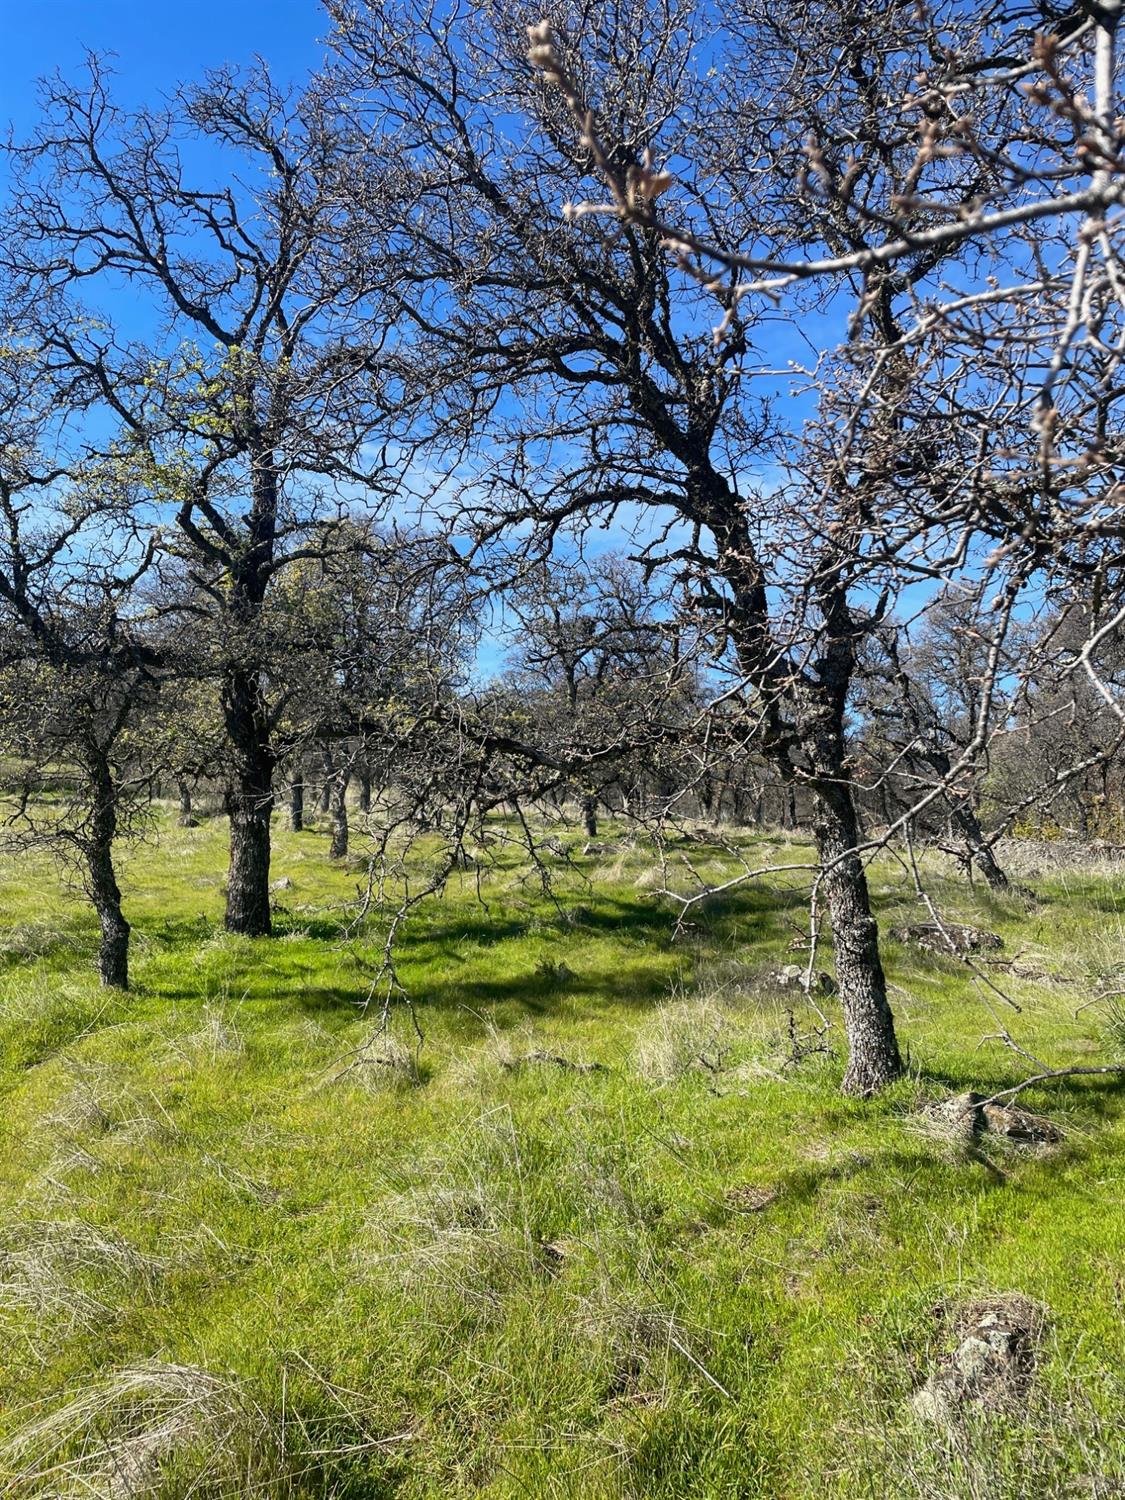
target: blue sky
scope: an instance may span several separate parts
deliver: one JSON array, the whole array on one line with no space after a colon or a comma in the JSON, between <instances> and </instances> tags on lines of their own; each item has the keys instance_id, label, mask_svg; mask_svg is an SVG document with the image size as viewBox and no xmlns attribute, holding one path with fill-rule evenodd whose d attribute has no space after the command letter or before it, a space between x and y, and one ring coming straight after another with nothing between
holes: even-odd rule
<instances>
[{"instance_id":1,"label":"blue sky","mask_svg":"<svg viewBox=\"0 0 1125 1500\"><path fill-rule=\"evenodd\" d=\"M78 72L87 50L116 54L117 98L126 105L152 101L209 67L249 61L256 53L266 58L278 78L297 78L316 65L325 51L318 41L327 32L327 20L317 0L195 0L169 5L159 0L0 0L0 121L23 134L36 120L35 83L38 78L57 69L70 76Z\"/></svg>"}]
</instances>

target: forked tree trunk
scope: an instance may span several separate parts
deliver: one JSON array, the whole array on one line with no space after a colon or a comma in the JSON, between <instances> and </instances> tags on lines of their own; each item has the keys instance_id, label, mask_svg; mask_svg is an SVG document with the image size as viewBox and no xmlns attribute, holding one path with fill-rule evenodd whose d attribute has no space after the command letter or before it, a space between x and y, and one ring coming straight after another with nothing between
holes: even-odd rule
<instances>
[{"instance_id":1,"label":"forked tree trunk","mask_svg":"<svg viewBox=\"0 0 1125 1500\"><path fill-rule=\"evenodd\" d=\"M230 822L230 853L225 922L228 931L250 936L267 936L272 932L269 886L274 763L259 685L255 674L233 671L223 687L224 718L235 761L235 772L227 791L227 809Z\"/></svg>"},{"instance_id":2,"label":"forked tree trunk","mask_svg":"<svg viewBox=\"0 0 1125 1500\"><path fill-rule=\"evenodd\" d=\"M110 767L102 758L96 756L90 767L92 800L89 834L85 849L87 890L98 917L101 935L98 958L98 970L102 985L123 990L128 989L128 958L130 926L124 915L113 863L113 845L117 830L116 792Z\"/></svg>"},{"instance_id":3,"label":"forked tree trunk","mask_svg":"<svg viewBox=\"0 0 1125 1500\"><path fill-rule=\"evenodd\" d=\"M863 1097L871 1095L902 1074L902 1064L879 951L877 924L871 911L870 897L863 864L855 849L859 835L851 789L842 779L844 761L840 756L840 779L817 781L815 834L833 935L837 982L848 1044L848 1062L843 1084L846 1093Z\"/></svg>"},{"instance_id":4,"label":"forked tree trunk","mask_svg":"<svg viewBox=\"0 0 1125 1500\"><path fill-rule=\"evenodd\" d=\"M349 828L346 796L351 777L350 769L345 766L335 773L329 784L330 792L331 837L329 857L333 859L344 859L348 852Z\"/></svg>"},{"instance_id":5,"label":"forked tree trunk","mask_svg":"<svg viewBox=\"0 0 1125 1500\"><path fill-rule=\"evenodd\" d=\"M302 769L298 766L290 787L289 806L289 817L290 827L293 832L302 832L304 825L304 793L305 789Z\"/></svg>"}]
</instances>

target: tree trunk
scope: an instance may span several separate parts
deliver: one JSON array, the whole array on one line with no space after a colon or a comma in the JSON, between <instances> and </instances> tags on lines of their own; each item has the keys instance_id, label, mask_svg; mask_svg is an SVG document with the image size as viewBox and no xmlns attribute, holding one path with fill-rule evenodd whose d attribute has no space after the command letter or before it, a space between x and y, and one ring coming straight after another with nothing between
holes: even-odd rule
<instances>
[{"instance_id":1,"label":"tree trunk","mask_svg":"<svg viewBox=\"0 0 1125 1500\"><path fill-rule=\"evenodd\" d=\"M113 863L113 845L117 830L116 790L110 768L103 758L96 757L91 767L92 801L89 834L85 850L88 893L97 913L101 934L98 959L99 975L103 986L128 990L128 957L130 926L124 915Z\"/></svg>"},{"instance_id":2,"label":"tree trunk","mask_svg":"<svg viewBox=\"0 0 1125 1500\"><path fill-rule=\"evenodd\" d=\"M289 806L289 817L290 827L293 832L302 832L304 827L304 794L305 790L302 767L297 767L290 787Z\"/></svg>"},{"instance_id":3,"label":"tree trunk","mask_svg":"<svg viewBox=\"0 0 1125 1500\"><path fill-rule=\"evenodd\" d=\"M346 796L351 777L350 769L345 766L336 772L329 784L330 792L330 809L332 830L329 857L333 859L344 859L348 852L349 829Z\"/></svg>"},{"instance_id":4,"label":"tree trunk","mask_svg":"<svg viewBox=\"0 0 1125 1500\"><path fill-rule=\"evenodd\" d=\"M954 795L951 799L951 813L952 819L966 845L970 861L981 873L992 890L1006 890L1009 885L1008 878L996 860L993 851L986 841L975 814L967 802L963 802Z\"/></svg>"},{"instance_id":5,"label":"tree trunk","mask_svg":"<svg viewBox=\"0 0 1125 1500\"><path fill-rule=\"evenodd\" d=\"M268 936L272 930L269 887L274 762L260 686L256 673L233 670L223 686L224 718L235 761L234 774L227 795L227 809L230 821L230 854L225 921L226 930L248 936Z\"/></svg>"},{"instance_id":6,"label":"tree trunk","mask_svg":"<svg viewBox=\"0 0 1125 1500\"><path fill-rule=\"evenodd\" d=\"M366 814L370 812L371 803L372 781L370 774L364 773L360 778L360 785L358 806L361 813Z\"/></svg>"},{"instance_id":7,"label":"tree trunk","mask_svg":"<svg viewBox=\"0 0 1125 1500\"><path fill-rule=\"evenodd\" d=\"M582 812L586 834L590 838L596 838L598 831L597 808L596 798L591 794L584 794L582 798Z\"/></svg>"},{"instance_id":8,"label":"tree trunk","mask_svg":"<svg viewBox=\"0 0 1125 1500\"><path fill-rule=\"evenodd\" d=\"M960 795L951 787L946 794L946 802L949 809L951 822L964 842L970 863L976 866L993 890L1002 890L1008 887L1009 882L985 839L973 806L972 787L968 795ZM926 761L942 780L949 778L952 768L949 757L940 745L931 744L924 752Z\"/></svg>"},{"instance_id":9,"label":"tree trunk","mask_svg":"<svg viewBox=\"0 0 1125 1500\"><path fill-rule=\"evenodd\" d=\"M854 850L859 838L851 789L842 780L819 780L816 789L816 840L834 941L837 982L850 1054L842 1088L848 1095L870 1096L902 1073L902 1064L878 946L878 928L871 911L869 891L862 862Z\"/></svg>"},{"instance_id":10,"label":"tree trunk","mask_svg":"<svg viewBox=\"0 0 1125 1500\"><path fill-rule=\"evenodd\" d=\"M179 797L179 809L178 826L185 828L190 828L198 826L193 814L192 795L190 784L181 779L178 783Z\"/></svg>"}]
</instances>

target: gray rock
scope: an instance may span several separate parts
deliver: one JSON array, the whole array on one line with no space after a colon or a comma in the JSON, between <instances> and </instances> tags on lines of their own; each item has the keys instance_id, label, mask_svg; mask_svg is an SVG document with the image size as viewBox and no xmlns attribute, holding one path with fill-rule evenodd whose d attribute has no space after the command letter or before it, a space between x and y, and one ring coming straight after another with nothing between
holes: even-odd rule
<instances>
[{"instance_id":1,"label":"gray rock","mask_svg":"<svg viewBox=\"0 0 1125 1500\"><path fill-rule=\"evenodd\" d=\"M805 978L806 970L804 965L787 964L780 967L774 974L775 983L782 989L805 991ZM834 994L837 988L835 980L826 971L819 971L813 974L810 988L812 992L825 996Z\"/></svg>"},{"instance_id":2,"label":"gray rock","mask_svg":"<svg viewBox=\"0 0 1125 1500\"><path fill-rule=\"evenodd\" d=\"M924 922L892 928L889 933L892 940L921 948L926 951L946 955L962 955L999 950L1004 946L999 936L986 930L954 922Z\"/></svg>"},{"instance_id":3,"label":"gray rock","mask_svg":"<svg viewBox=\"0 0 1125 1500\"><path fill-rule=\"evenodd\" d=\"M974 1137L986 1133L1001 1136L1023 1145L1038 1145L1055 1144L1063 1139L1063 1131L1050 1120L1013 1106L988 1101L986 1096L972 1090L925 1106L924 1112L930 1123L949 1135L951 1139L968 1142Z\"/></svg>"},{"instance_id":4,"label":"gray rock","mask_svg":"<svg viewBox=\"0 0 1125 1500\"><path fill-rule=\"evenodd\" d=\"M1025 1397L1034 1374L1037 1349L1044 1322L1043 1309L1023 1295L1013 1294L971 1303L954 1320L956 1344L910 1401L916 1415L926 1421L948 1421L968 1403L993 1408L1013 1405Z\"/></svg>"}]
</instances>

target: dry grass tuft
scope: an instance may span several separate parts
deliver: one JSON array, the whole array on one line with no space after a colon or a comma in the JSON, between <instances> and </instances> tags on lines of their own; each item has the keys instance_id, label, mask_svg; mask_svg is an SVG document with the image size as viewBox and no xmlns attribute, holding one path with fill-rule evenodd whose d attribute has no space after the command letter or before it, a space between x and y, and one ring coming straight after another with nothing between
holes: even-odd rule
<instances>
[{"instance_id":1,"label":"dry grass tuft","mask_svg":"<svg viewBox=\"0 0 1125 1500\"><path fill-rule=\"evenodd\" d=\"M730 1016L713 997L705 996L697 999L677 999L658 1008L638 1036L634 1054L635 1067L644 1077L657 1084L671 1084L695 1072L714 1077L729 1065L733 1034Z\"/></svg>"},{"instance_id":2,"label":"dry grass tuft","mask_svg":"<svg viewBox=\"0 0 1125 1500\"><path fill-rule=\"evenodd\" d=\"M673 1394L682 1394L685 1368L691 1370L700 1382L730 1399L730 1393L710 1367L709 1339L705 1330L690 1327L664 1307L620 1300L601 1292L587 1299L578 1309L576 1324L578 1331L609 1355L610 1371L606 1400L619 1405L663 1406Z\"/></svg>"},{"instance_id":3,"label":"dry grass tuft","mask_svg":"<svg viewBox=\"0 0 1125 1500\"><path fill-rule=\"evenodd\" d=\"M0 1239L0 1311L31 1313L38 1321L61 1319L71 1326L94 1326L111 1311L111 1300L128 1293L130 1299L153 1298L168 1262L142 1253L124 1239L81 1219L64 1220L34 1220L8 1230Z\"/></svg>"},{"instance_id":4,"label":"dry grass tuft","mask_svg":"<svg viewBox=\"0 0 1125 1500\"><path fill-rule=\"evenodd\" d=\"M172 1044L174 1050L193 1056L215 1061L222 1057L230 1058L241 1055L245 1050L245 1038L233 1018L227 1004L213 1005L204 1006L200 1024L196 1029L174 1040Z\"/></svg>"},{"instance_id":5,"label":"dry grass tuft","mask_svg":"<svg viewBox=\"0 0 1125 1500\"><path fill-rule=\"evenodd\" d=\"M49 1480L51 1495L81 1495L102 1500L134 1500L157 1495L169 1466L174 1463L187 1471L180 1481L183 1493L252 1494L255 1470L264 1474L278 1448L267 1413L250 1398L237 1380L191 1366L151 1362L117 1370L105 1380L18 1431L4 1452L15 1489Z\"/></svg>"},{"instance_id":6,"label":"dry grass tuft","mask_svg":"<svg viewBox=\"0 0 1125 1500\"><path fill-rule=\"evenodd\" d=\"M510 1202L486 1189L482 1182L472 1181L462 1185L440 1183L406 1192L385 1202L369 1225L369 1235L357 1256L362 1267L390 1272L399 1289L428 1302L432 1298L451 1299L477 1313L497 1310L504 1295L525 1280L529 1269L538 1268L535 1245Z\"/></svg>"},{"instance_id":7,"label":"dry grass tuft","mask_svg":"<svg viewBox=\"0 0 1125 1500\"><path fill-rule=\"evenodd\" d=\"M403 1091L417 1087L422 1083L416 1052L388 1033L383 1033L372 1039L339 1077L369 1092Z\"/></svg>"}]
</instances>

